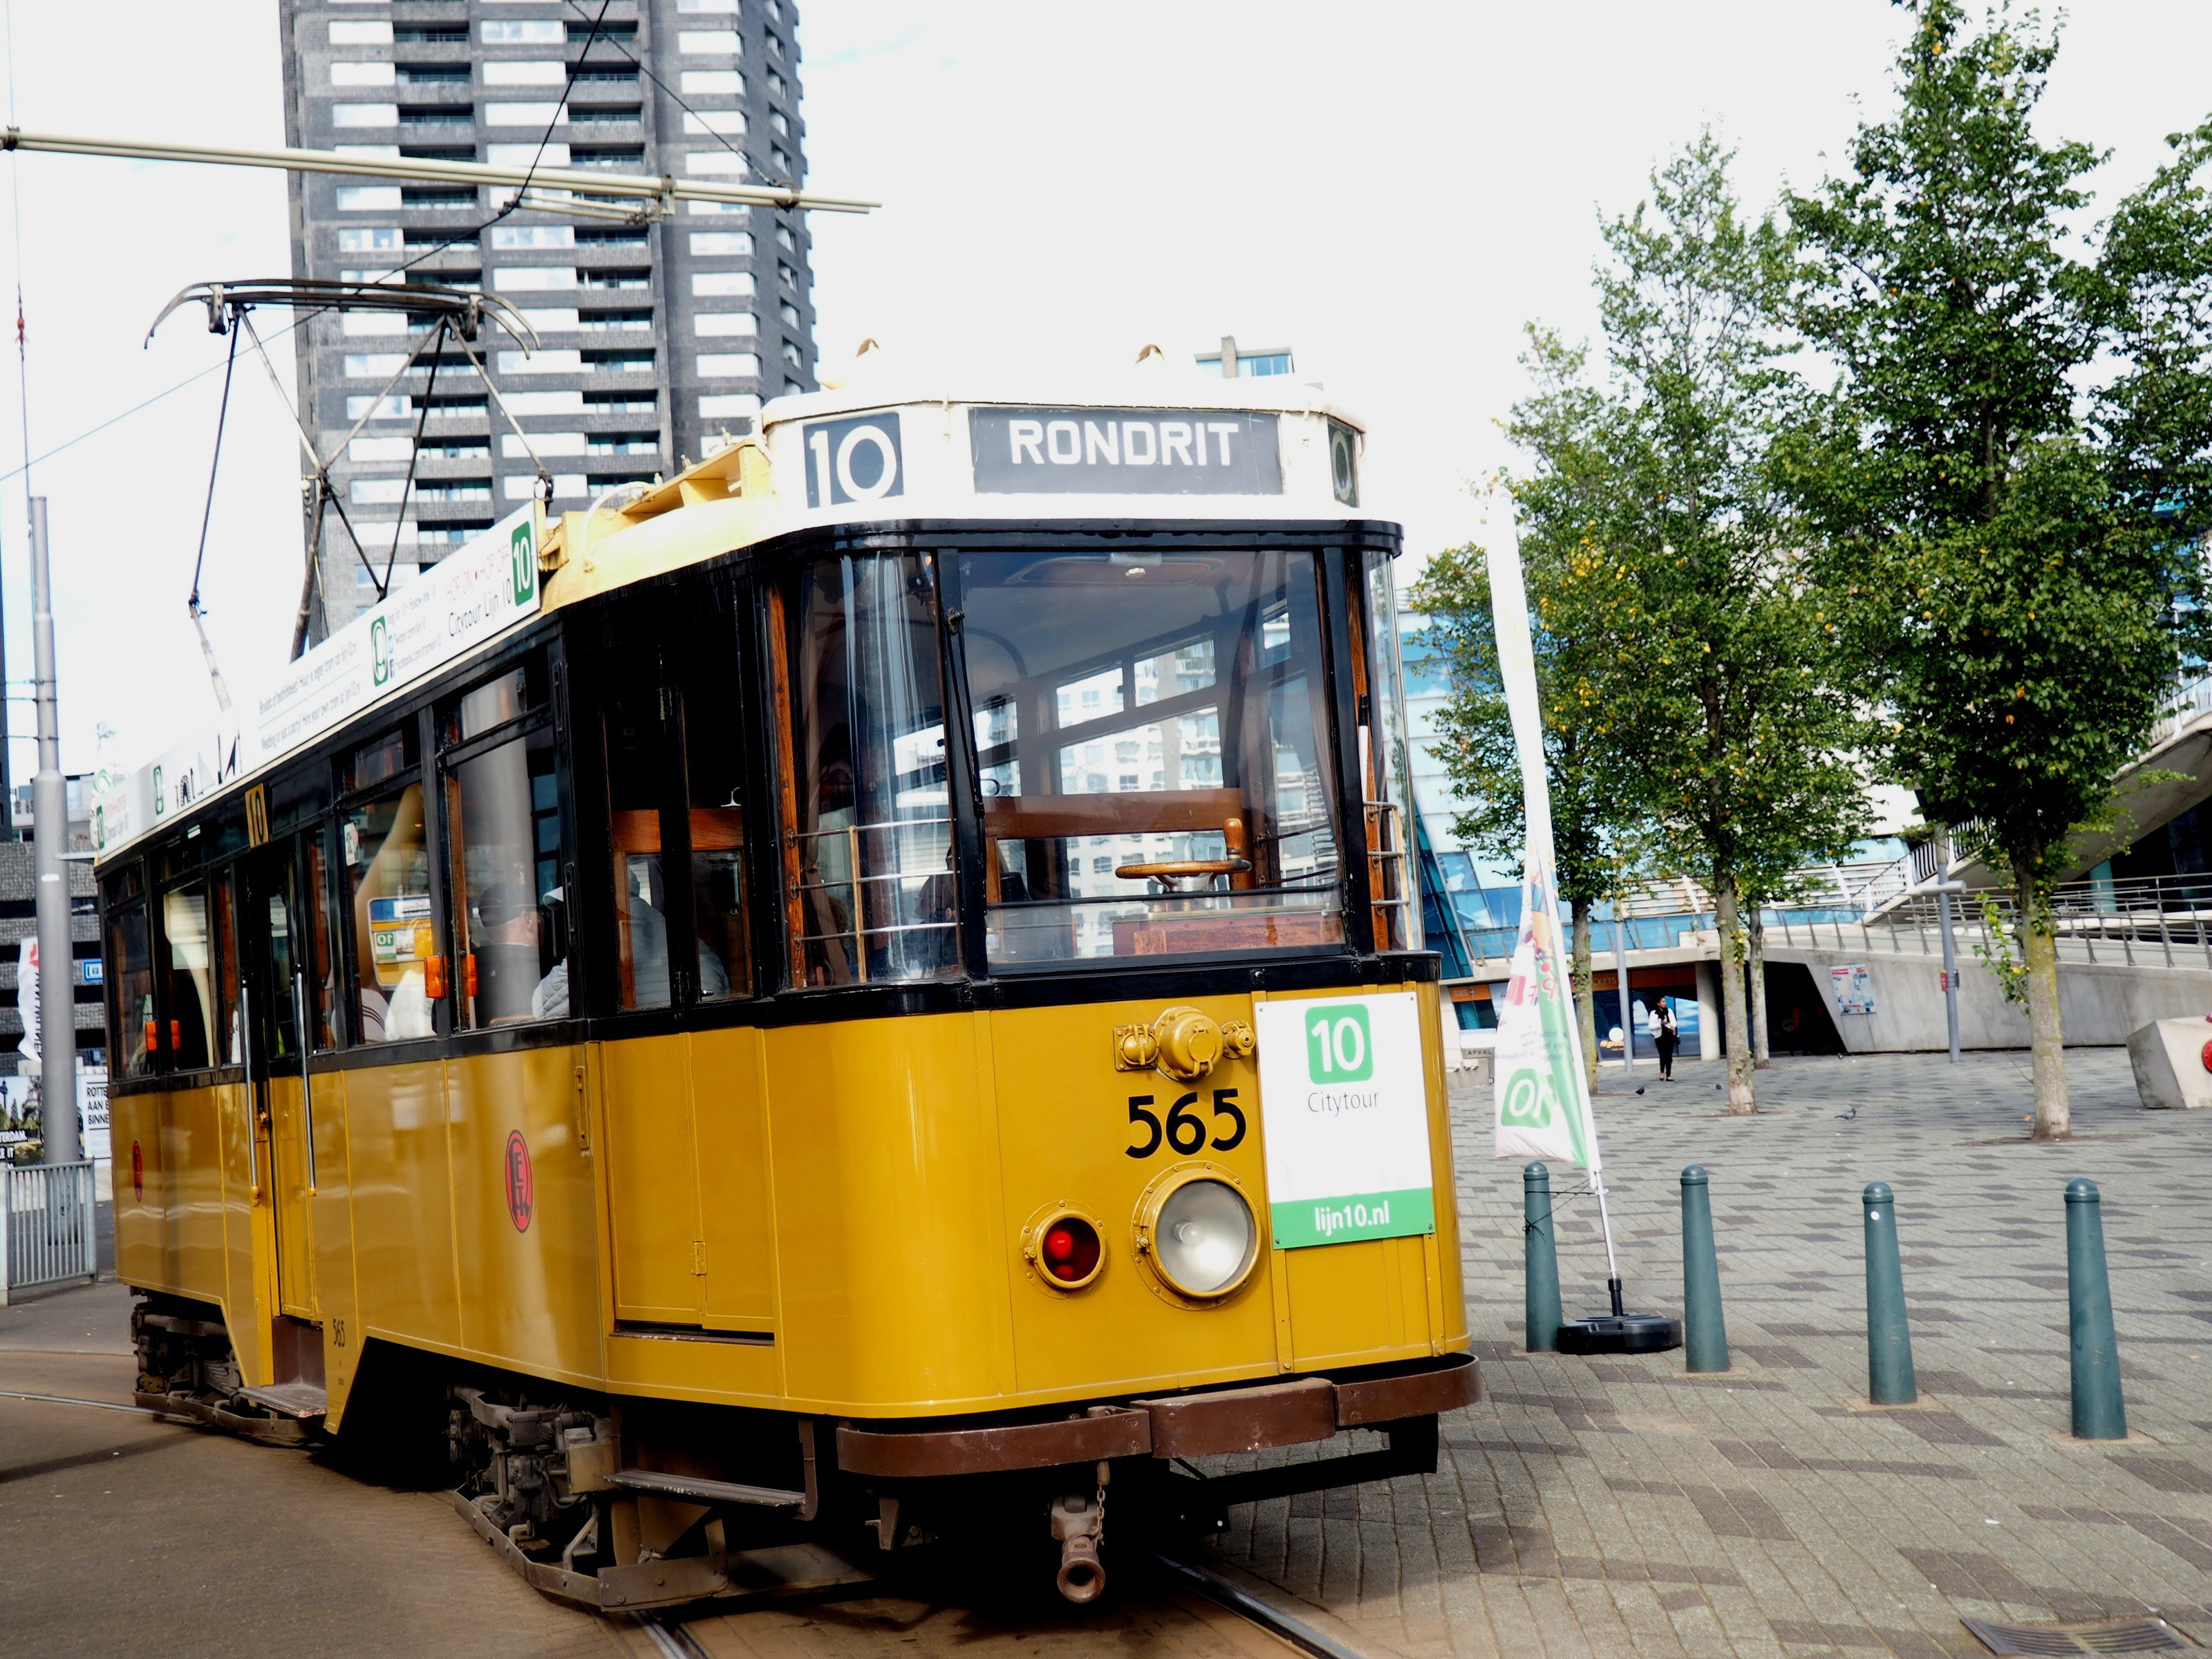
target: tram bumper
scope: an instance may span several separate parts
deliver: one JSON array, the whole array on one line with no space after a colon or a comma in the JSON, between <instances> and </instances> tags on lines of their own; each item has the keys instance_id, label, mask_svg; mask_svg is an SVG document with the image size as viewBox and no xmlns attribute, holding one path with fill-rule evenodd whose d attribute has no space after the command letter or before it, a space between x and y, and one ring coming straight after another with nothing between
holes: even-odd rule
<instances>
[{"instance_id":1,"label":"tram bumper","mask_svg":"<svg viewBox=\"0 0 2212 1659\"><path fill-rule=\"evenodd\" d=\"M1054 1419L912 1427L842 1423L836 1432L837 1463L847 1473L889 1480L925 1479L1043 1468L1141 1456L1168 1461L1327 1441L1341 1430L1368 1428L1389 1432L1394 1450L1294 1467L1308 1469L1358 1465L1407 1449L1433 1460L1437 1415L1473 1402L1479 1395L1478 1370L1472 1355L1449 1355L1435 1364L1336 1380L1321 1376L1099 1405ZM1347 1478L1320 1482L1332 1486L1384 1474L1378 1465L1373 1473L1342 1471Z\"/></svg>"}]
</instances>

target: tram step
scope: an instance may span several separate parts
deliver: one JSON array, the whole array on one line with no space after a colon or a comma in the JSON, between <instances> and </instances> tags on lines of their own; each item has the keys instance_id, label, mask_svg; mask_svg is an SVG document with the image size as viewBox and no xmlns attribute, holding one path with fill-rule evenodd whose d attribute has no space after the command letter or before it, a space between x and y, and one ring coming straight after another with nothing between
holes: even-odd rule
<instances>
[{"instance_id":1,"label":"tram step","mask_svg":"<svg viewBox=\"0 0 2212 1659\"><path fill-rule=\"evenodd\" d=\"M319 1383L292 1382L241 1390L246 1398L275 1413L293 1418L307 1419L322 1417L327 1413L327 1395L325 1387Z\"/></svg>"},{"instance_id":2,"label":"tram step","mask_svg":"<svg viewBox=\"0 0 2212 1659\"><path fill-rule=\"evenodd\" d=\"M777 1509L798 1509L805 1504L805 1493L801 1492L726 1482L705 1478L641 1470L622 1470L609 1477L615 1486L661 1496L713 1504L738 1504Z\"/></svg>"}]
</instances>

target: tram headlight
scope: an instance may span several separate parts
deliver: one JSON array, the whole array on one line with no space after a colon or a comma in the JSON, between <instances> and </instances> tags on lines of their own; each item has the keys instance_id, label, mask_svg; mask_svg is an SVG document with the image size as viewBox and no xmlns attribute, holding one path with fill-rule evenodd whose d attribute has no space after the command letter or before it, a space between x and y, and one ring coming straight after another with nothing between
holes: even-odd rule
<instances>
[{"instance_id":1,"label":"tram headlight","mask_svg":"<svg viewBox=\"0 0 2212 1659\"><path fill-rule=\"evenodd\" d=\"M1194 1298L1218 1297L1235 1289L1249 1275L1257 1255L1257 1224L1252 1208L1233 1187L1219 1180L1197 1177L1177 1185L1161 1201L1150 1231L1152 1253L1160 1274L1174 1290Z\"/></svg>"}]
</instances>

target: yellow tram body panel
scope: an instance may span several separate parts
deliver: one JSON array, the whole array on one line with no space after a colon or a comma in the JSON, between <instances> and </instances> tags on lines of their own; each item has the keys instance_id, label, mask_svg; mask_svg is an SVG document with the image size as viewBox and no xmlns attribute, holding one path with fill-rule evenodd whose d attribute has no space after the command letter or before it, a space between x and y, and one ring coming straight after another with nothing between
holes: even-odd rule
<instances>
[{"instance_id":1,"label":"yellow tram body panel","mask_svg":"<svg viewBox=\"0 0 2212 1659\"><path fill-rule=\"evenodd\" d=\"M221 1306L249 1387L270 1381L276 1316L321 1323L331 1424L338 1426L363 1340L380 1340L611 1393L859 1418L922 1417L1025 1407L1432 1358L1467 1347L1441 1054L1424 1038L1437 1228L1431 1234L1285 1250L1268 1249L1265 1141L1255 1061L1225 1059L1201 1084L1243 1102L1249 1129L1231 1150L1131 1158L1127 1098L1149 1091L1164 1105L1186 1085L1112 1068L1113 1031L1159 1013L1156 1002L1127 1001L702 1031L313 1073L314 1175L284 1144L281 1102L248 1156L241 1089L119 1097L114 1133L139 1152L143 1197L126 1158L116 1161L118 1265L127 1281ZM1219 1304L1194 1308L1163 1290L1138 1259L1133 1232L1141 1198L1164 1172L1203 1162L1244 1192L1260 1218L1261 1255L1244 1286ZM1052 1288L1025 1255L1025 1232L1066 1209L1093 1220L1105 1245L1103 1269L1080 1291ZM1250 1018L1255 995L1193 999L1216 1021ZM528 1151L527 1212L519 1210L507 1171L516 1136ZM1425 1033L1438 1029L1435 986L1345 988L1416 992Z\"/></svg>"}]
</instances>

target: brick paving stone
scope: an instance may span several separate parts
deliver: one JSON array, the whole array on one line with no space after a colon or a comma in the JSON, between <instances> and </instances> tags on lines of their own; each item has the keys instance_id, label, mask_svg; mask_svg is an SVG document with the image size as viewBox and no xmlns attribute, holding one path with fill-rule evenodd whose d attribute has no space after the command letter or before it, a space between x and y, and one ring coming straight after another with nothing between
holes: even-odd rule
<instances>
[{"instance_id":1,"label":"brick paving stone","mask_svg":"<svg viewBox=\"0 0 2212 1659\"><path fill-rule=\"evenodd\" d=\"M2022 1055L1879 1056L1783 1061L1759 1076L1760 1115L1730 1121L1720 1109L1717 1065L1680 1065L1677 1083L1634 1096L1612 1074L1598 1102L1618 1240L1632 1303L1680 1310L1679 1170L1694 1161L1711 1170L1733 1370L1690 1379L1679 1356L1595 1359L1521 1353L1521 1184L1517 1164L1490 1158L1489 1099L1462 1087L1453 1097L1465 1273L1486 1400L1445 1422L1437 1475L1394 1482L1385 1505L1364 1491L1356 1511L1296 1498L1258 1506L1218 1541L1223 1555L1383 1647L1410 1654L1960 1655L1980 1651L1958 1619L2112 1617L2156 1610L2208 1645L2212 1637L2212 1210L2196 1196L2212 1178L2212 1115L2142 1111L2122 1050L2069 1052L2077 1139L2054 1147L2023 1140L2033 1093ZM2070 1442L2063 1188L2077 1173L2100 1183L2130 1420L2138 1439L2111 1447ZM1867 1407L1860 1188L1874 1178L1893 1184L1922 1405L1893 1410ZM1567 1315L1602 1308L1604 1266L1593 1203L1573 1170L1553 1170Z\"/></svg>"}]
</instances>

